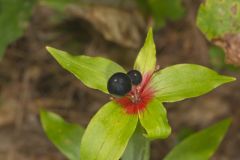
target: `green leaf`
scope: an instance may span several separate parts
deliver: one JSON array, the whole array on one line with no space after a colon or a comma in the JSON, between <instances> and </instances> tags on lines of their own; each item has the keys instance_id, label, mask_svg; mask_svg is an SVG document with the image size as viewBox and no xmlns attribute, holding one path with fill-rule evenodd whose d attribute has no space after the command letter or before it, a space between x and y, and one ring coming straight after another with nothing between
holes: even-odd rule
<instances>
[{"instance_id":1,"label":"green leaf","mask_svg":"<svg viewBox=\"0 0 240 160\"><path fill-rule=\"evenodd\" d=\"M100 90L106 93L108 93L107 88L107 84L108 80L114 73L119 72L125 72L125 71L122 67L115 63L107 59L99 57L90 57L82 55L80 56L75 56L71 55L66 52L49 47L46 48L57 61L61 66L73 74L87 86L87 87Z\"/></svg>"},{"instance_id":2,"label":"green leaf","mask_svg":"<svg viewBox=\"0 0 240 160\"><path fill-rule=\"evenodd\" d=\"M85 4L84 3L84 1L82 0L40 0L41 4L48 6L60 12L62 12L66 10L66 8L72 5L76 6L81 5Z\"/></svg>"},{"instance_id":3,"label":"green leaf","mask_svg":"<svg viewBox=\"0 0 240 160\"><path fill-rule=\"evenodd\" d=\"M170 134L171 132L171 128L168 123L167 115L166 110L162 104L161 103L161 102L156 99L153 99L148 105L144 111L139 116L140 121L142 125L145 129L147 133L148 134L144 135L150 139L155 139L159 138L163 139L167 138Z\"/></svg>"},{"instance_id":4,"label":"green leaf","mask_svg":"<svg viewBox=\"0 0 240 160\"><path fill-rule=\"evenodd\" d=\"M210 61L214 69L214 70L218 70L225 69L235 72L238 72L240 68L236 66L230 64L226 64L224 61L225 56L224 51L223 49L217 46L210 46L209 49L209 55Z\"/></svg>"},{"instance_id":5,"label":"green leaf","mask_svg":"<svg viewBox=\"0 0 240 160\"><path fill-rule=\"evenodd\" d=\"M148 32L147 37L145 41L144 45L140 51L138 55L134 65L134 69L136 69L143 73L150 72L150 71L154 71L156 63L156 51L155 44L153 38L152 28L150 28Z\"/></svg>"},{"instance_id":6,"label":"green leaf","mask_svg":"<svg viewBox=\"0 0 240 160\"><path fill-rule=\"evenodd\" d=\"M179 132L178 134L177 132L176 139L176 143L178 144L179 143L194 133L194 130L190 128L184 128L186 127L182 128L181 129Z\"/></svg>"},{"instance_id":7,"label":"green leaf","mask_svg":"<svg viewBox=\"0 0 240 160\"><path fill-rule=\"evenodd\" d=\"M135 132L131 138L126 149L122 158L120 159L123 160L149 160L150 158L150 141L142 135L143 133L143 128L140 126L138 126Z\"/></svg>"},{"instance_id":8,"label":"green leaf","mask_svg":"<svg viewBox=\"0 0 240 160\"><path fill-rule=\"evenodd\" d=\"M65 122L61 117L54 113L45 111L46 110L41 110L40 117L41 115L41 122L44 130L48 137L51 141L65 156L71 160L79 160L80 158L80 154L79 154L81 139L84 132L84 129L78 125Z\"/></svg>"},{"instance_id":9,"label":"green leaf","mask_svg":"<svg viewBox=\"0 0 240 160\"><path fill-rule=\"evenodd\" d=\"M167 20L175 21L181 19L184 14L184 9L181 3L181 0L170 0L172 1L166 0L137 0L141 8L150 13L153 17L157 26L164 26Z\"/></svg>"},{"instance_id":10,"label":"green leaf","mask_svg":"<svg viewBox=\"0 0 240 160\"><path fill-rule=\"evenodd\" d=\"M231 121L230 119L226 119L208 128L194 134L190 136L184 140L179 144L173 148L169 154L163 159L165 160L208 160L214 153L218 147L227 131L230 125Z\"/></svg>"},{"instance_id":11,"label":"green leaf","mask_svg":"<svg viewBox=\"0 0 240 160\"><path fill-rule=\"evenodd\" d=\"M212 65L215 68L213 69L219 70L223 68L224 68L224 65L226 68L226 65L224 61L225 56L224 53L223 49L220 48L216 46L210 46L209 49L209 55L210 61Z\"/></svg>"},{"instance_id":12,"label":"green leaf","mask_svg":"<svg viewBox=\"0 0 240 160\"><path fill-rule=\"evenodd\" d=\"M220 75L214 71L202 66L193 64L180 64L169 67L168 67L156 73L153 78L151 83L152 87L156 90L156 97L162 102L173 102L185 99L187 98L199 96L206 93L219 86L225 83L230 82L235 80L235 78L226 76Z\"/></svg>"},{"instance_id":13,"label":"green leaf","mask_svg":"<svg viewBox=\"0 0 240 160\"><path fill-rule=\"evenodd\" d=\"M197 16L197 24L201 31L206 35L208 39L212 39L222 37L226 34L229 33L239 33L240 31L240 22L239 24L240 18L240 1L238 0L220 0L222 1L216 0L206 0L206 2L201 5Z\"/></svg>"},{"instance_id":14,"label":"green leaf","mask_svg":"<svg viewBox=\"0 0 240 160\"><path fill-rule=\"evenodd\" d=\"M0 34L1 35L0 42L0 57L3 55L5 50L8 45L16 40L21 36L28 25L28 21L32 13L32 9L34 5L35 5L37 1L35 0L23 0L25 1L17 0L0 0L0 27L1 25Z\"/></svg>"},{"instance_id":15,"label":"green leaf","mask_svg":"<svg viewBox=\"0 0 240 160\"><path fill-rule=\"evenodd\" d=\"M184 9L181 3L181 0L170 0L172 1L166 0L149 0L149 3L151 7L152 13L157 25L161 26L165 25L165 21L168 20L174 21L178 20L183 17L184 13Z\"/></svg>"},{"instance_id":16,"label":"green leaf","mask_svg":"<svg viewBox=\"0 0 240 160\"><path fill-rule=\"evenodd\" d=\"M75 6L77 2L82 1L80 0L40 0L40 2L46 5L51 7L52 8L62 12L65 11L66 7L72 4L75 4Z\"/></svg>"},{"instance_id":17,"label":"green leaf","mask_svg":"<svg viewBox=\"0 0 240 160\"><path fill-rule=\"evenodd\" d=\"M126 113L123 108L114 102L109 102L100 109L97 113L91 120L86 130L82 139L81 147L80 151L81 159L86 160L119 160L125 149L130 138L134 132L137 126L138 118L136 115L130 115Z\"/></svg>"}]
</instances>

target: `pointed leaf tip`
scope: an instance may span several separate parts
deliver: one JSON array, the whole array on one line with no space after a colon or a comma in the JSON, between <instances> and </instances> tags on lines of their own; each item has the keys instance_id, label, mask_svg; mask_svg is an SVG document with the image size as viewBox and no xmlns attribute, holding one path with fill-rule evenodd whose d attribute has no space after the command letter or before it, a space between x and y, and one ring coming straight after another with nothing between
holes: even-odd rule
<instances>
[{"instance_id":1,"label":"pointed leaf tip","mask_svg":"<svg viewBox=\"0 0 240 160\"><path fill-rule=\"evenodd\" d=\"M67 53L58 49L48 46L46 46L46 50L58 61L58 57L59 58L57 55L61 56L59 55L63 54L67 54Z\"/></svg>"},{"instance_id":2,"label":"pointed leaf tip","mask_svg":"<svg viewBox=\"0 0 240 160\"><path fill-rule=\"evenodd\" d=\"M137 57L134 65L134 69L136 69L143 73L154 71L156 63L156 49L154 41L153 36L152 28L149 28L148 32L144 45L141 49Z\"/></svg>"},{"instance_id":3,"label":"pointed leaf tip","mask_svg":"<svg viewBox=\"0 0 240 160\"><path fill-rule=\"evenodd\" d=\"M71 160L79 160L80 155L79 154L81 138L83 134L84 130L83 128L78 125L69 123L64 121L65 120L53 112L49 112L42 108L40 110L40 115L41 123L43 127L44 131L51 142L67 157Z\"/></svg>"},{"instance_id":4,"label":"pointed leaf tip","mask_svg":"<svg viewBox=\"0 0 240 160\"><path fill-rule=\"evenodd\" d=\"M48 52L51 52L52 47L48 46L45 47Z\"/></svg>"},{"instance_id":5,"label":"pointed leaf tip","mask_svg":"<svg viewBox=\"0 0 240 160\"><path fill-rule=\"evenodd\" d=\"M178 65L171 66L159 71L154 76L151 82L152 88L156 89L156 97L162 102L173 102L185 99L202 95L212 90L221 85L235 80L235 78L234 77L230 77L218 74L218 73L206 67L194 64L176 64Z\"/></svg>"},{"instance_id":6,"label":"pointed leaf tip","mask_svg":"<svg viewBox=\"0 0 240 160\"><path fill-rule=\"evenodd\" d=\"M225 76L227 80L227 82L237 81L236 80L236 78L235 77Z\"/></svg>"},{"instance_id":7,"label":"pointed leaf tip","mask_svg":"<svg viewBox=\"0 0 240 160\"><path fill-rule=\"evenodd\" d=\"M171 150L169 154L163 159L165 160L194 160L206 160L211 158L214 153L217 149L224 137L232 121L229 117L228 119L223 120L207 128L192 135L185 139Z\"/></svg>"},{"instance_id":8,"label":"pointed leaf tip","mask_svg":"<svg viewBox=\"0 0 240 160\"><path fill-rule=\"evenodd\" d=\"M56 60L61 66L70 72L74 75L80 80L88 87L90 88L97 89L105 93L108 93L107 86L108 79L115 73L118 72L126 72L122 67L110 60L104 58L98 57L91 57L83 55L75 56L63 51L50 47L46 47L46 48L49 52Z\"/></svg>"}]
</instances>

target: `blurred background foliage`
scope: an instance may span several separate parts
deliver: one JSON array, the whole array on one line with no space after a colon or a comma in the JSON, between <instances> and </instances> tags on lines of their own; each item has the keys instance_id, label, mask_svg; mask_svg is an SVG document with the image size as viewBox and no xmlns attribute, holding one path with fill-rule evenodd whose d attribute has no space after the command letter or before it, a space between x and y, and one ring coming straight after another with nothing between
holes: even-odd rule
<instances>
[{"instance_id":1,"label":"blurred background foliage","mask_svg":"<svg viewBox=\"0 0 240 160\"><path fill-rule=\"evenodd\" d=\"M32 15L33 8L37 5L44 5L53 9L59 12L57 20L64 20L60 19L68 16L73 16L72 14L75 14L84 18L93 23L99 23L94 21L98 21L97 17L93 17L85 16L83 10L88 10L90 14L94 12L102 12L101 8L109 10L109 12L106 11L106 14L113 14L114 19L114 13L118 10L116 7L126 8L126 6L133 8L140 11L145 17L145 21L152 19L154 24L150 23L152 25L154 25L158 28L164 26L167 20L174 21L179 20L184 14L184 9L182 5L180 0L169 1L165 0L132 0L128 1L118 0L114 1L108 0L100 0L102 1L94 0L7 0L1 0L0 3L1 8L0 13L0 26L2 26L1 35L5 35L0 39L0 55L3 55L6 47L11 43L15 41L22 36L27 27L29 22ZM114 40L119 41L118 37L114 39L109 38L114 41ZM134 44L126 44L126 46L131 46ZM103 33L108 39L107 33ZM71 14L68 13L70 9ZM100 29L101 32L105 32L104 31ZM119 14L125 14L120 12ZM110 22L104 22L107 23L112 23Z\"/></svg>"},{"instance_id":2,"label":"blurred background foliage","mask_svg":"<svg viewBox=\"0 0 240 160\"><path fill-rule=\"evenodd\" d=\"M175 0L171 1L165 0L132 0L128 1L124 0L118 0L114 1L110 0L41 0L0 0L0 23L1 29L0 33L2 37L0 40L0 56L3 56L7 46L21 37L27 28L34 9L38 5L46 6L58 12L58 14L52 15L53 22L60 23L70 17L74 17L83 18L94 26L106 39L117 43L126 47L135 48L139 48L141 36L136 30L142 30L148 26L155 26L155 29L161 29L168 21L172 22L180 20L186 12L182 4L181 0ZM235 0L220 2L216 0L207 1L206 4L202 4L198 12L197 21L198 27L202 30L206 37L219 47L223 48L227 55L226 60L230 63L237 65L239 64L238 55L233 49L235 45L239 45L239 38L232 38L235 36L230 36L230 38L226 38L226 33L238 33L238 22L240 17L238 13L238 10L240 3ZM210 48L210 58L214 59L212 54L213 50L215 59L218 54L218 59L224 56L219 52L217 54L216 50ZM129 40L120 35L122 30L125 32L130 32ZM225 47L228 41L232 41L230 49ZM122 23L123 29L118 27L113 23ZM135 10L134 13L125 13L125 10ZM126 23L131 23L134 20L133 27L131 27ZM104 20L100 17L102 15L109 17ZM125 17L126 22L121 20ZM221 12L226 8L225 13ZM217 17L221 17L223 19L215 18ZM222 66L224 66L224 62L222 61Z\"/></svg>"},{"instance_id":3,"label":"blurred background foliage","mask_svg":"<svg viewBox=\"0 0 240 160\"><path fill-rule=\"evenodd\" d=\"M5 49L9 44L13 42L18 38L23 35L24 31L27 27L29 22L29 18L30 18L32 14L32 10L37 1L35 0L17 1L19 0L1 0L0 3L0 24L1 28L0 33L1 36L0 41L0 56L4 55Z\"/></svg>"},{"instance_id":4,"label":"blurred background foliage","mask_svg":"<svg viewBox=\"0 0 240 160\"><path fill-rule=\"evenodd\" d=\"M207 0L206 2L201 5L198 12L197 21L197 25L207 38L209 40L216 45L222 48L224 51L226 55L226 62L232 64L239 66L240 64L240 55L239 51L240 45L240 22L239 24L240 18L240 1L238 0L224 0L220 1L216 0Z\"/></svg>"},{"instance_id":5,"label":"blurred background foliage","mask_svg":"<svg viewBox=\"0 0 240 160\"><path fill-rule=\"evenodd\" d=\"M153 19L156 27L160 27L164 26L167 20L173 21L177 21L178 20L182 17L184 16L184 9L182 5L181 0L174 0L170 1L164 0L137 0L139 6L142 10L147 16L152 16Z\"/></svg>"}]
</instances>

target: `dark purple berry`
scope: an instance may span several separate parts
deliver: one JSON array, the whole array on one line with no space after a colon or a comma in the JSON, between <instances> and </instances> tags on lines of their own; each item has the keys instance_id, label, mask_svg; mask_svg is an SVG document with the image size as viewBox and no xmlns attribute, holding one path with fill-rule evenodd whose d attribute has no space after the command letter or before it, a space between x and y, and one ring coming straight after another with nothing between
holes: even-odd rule
<instances>
[{"instance_id":1,"label":"dark purple berry","mask_svg":"<svg viewBox=\"0 0 240 160\"><path fill-rule=\"evenodd\" d=\"M131 87L131 81L127 74L119 72L118 72L114 74L113 74L108 81L107 88L110 94L112 94L118 96L123 96L127 94L131 89L132 85Z\"/></svg>"},{"instance_id":2,"label":"dark purple berry","mask_svg":"<svg viewBox=\"0 0 240 160\"><path fill-rule=\"evenodd\" d=\"M127 74L130 78L133 85L137 85L141 83L142 79L142 76L140 72L136 70L130 70Z\"/></svg>"}]
</instances>

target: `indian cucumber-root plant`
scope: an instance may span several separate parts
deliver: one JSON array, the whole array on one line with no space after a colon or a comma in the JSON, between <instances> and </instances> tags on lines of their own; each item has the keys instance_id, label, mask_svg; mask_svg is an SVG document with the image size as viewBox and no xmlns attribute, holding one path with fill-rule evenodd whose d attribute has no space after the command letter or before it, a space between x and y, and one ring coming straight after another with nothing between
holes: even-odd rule
<instances>
[{"instance_id":1,"label":"indian cucumber-root plant","mask_svg":"<svg viewBox=\"0 0 240 160\"><path fill-rule=\"evenodd\" d=\"M165 68L160 70L156 62L156 54L155 45L153 39L152 29L150 29L143 47L140 51L133 66L133 70L128 72L124 68L108 59L97 57L89 57L84 55L74 56L65 52L49 47L46 48L62 67L74 74L80 81L90 88L99 90L111 97L111 100L100 108L100 109L93 117L85 130L77 126L64 122L61 118L54 114L42 110L41 117L43 127L49 138L70 160L117 160L121 158L124 160L145 160L149 159L149 144L150 140L165 139L171 134L171 128L168 122L167 113L162 102L174 102L202 95L223 84L235 80L235 78L221 75L212 70L202 66L193 64L179 64ZM209 128L191 136L178 145L166 156L165 160L179 159L188 160L193 159L198 160L209 159L213 154L230 124L230 120L225 120Z\"/></svg>"}]
</instances>

